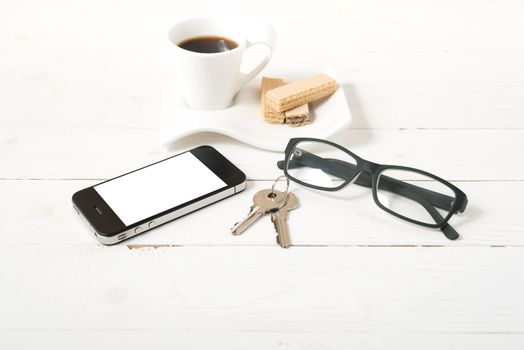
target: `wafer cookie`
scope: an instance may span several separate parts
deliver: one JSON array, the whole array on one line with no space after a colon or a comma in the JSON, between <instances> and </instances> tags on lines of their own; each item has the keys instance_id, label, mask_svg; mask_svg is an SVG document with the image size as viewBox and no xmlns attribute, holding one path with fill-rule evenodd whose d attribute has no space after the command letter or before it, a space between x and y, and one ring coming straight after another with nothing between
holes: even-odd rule
<instances>
[{"instance_id":1,"label":"wafer cookie","mask_svg":"<svg viewBox=\"0 0 524 350\"><path fill-rule=\"evenodd\" d=\"M310 122L309 118L306 120L305 120L298 122L291 123L287 123L285 124L291 127L297 127L306 125L310 124L311 120Z\"/></svg>"},{"instance_id":2,"label":"wafer cookie","mask_svg":"<svg viewBox=\"0 0 524 350\"><path fill-rule=\"evenodd\" d=\"M335 80L324 74L320 74L315 76L274 88L267 91L265 99L265 103L274 110L278 112L282 112L329 95L335 92L337 86Z\"/></svg>"},{"instance_id":3,"label":"wafer cookie","mask_svg":"<svg viewBox=\"0 0 524 350\"><path fill-rule=\"evenodd\" d=\"M307 103L302 105L301 105L291 109L284 112L286 118L290 118L299 117L309 116L309 107Z\"/></svg>"},{"instance_id":4,"label":"wafer cookie","mask_svg":"<svg viewBox=\"0 0 524 350\"><path fill-rule=\"evenodd\" d=\"M264 120L270 123L277 124L283 124L285 121L285 115L283 112L279 112L275 111L268 106L266 102L266 97L267 91L285 85L282 79L266 77L262 77L260 90L261 92L261 113Z\"/></svg>"},{"instance_id":5,"label":"wafer cookie","mask_svg":"<svg viewBox=\"0 0 524 350\"><path fill-rule=\"evenodd\" d=\"M305 125L311 123L311 119L309 115L301 115L303 116L298 116L287 118L286 119L286 124L290 126L300 126Z\"/></svg>"},{"instance_id":6,"label":"wafer cookie","mask_svg":"<svg viewBox=\"0 0 524 350\"><path fill-rule=\"evenodd\" d=\"M304 104L284 112L287 119L285 121L287 125L295 127L305 125L311 122L309 109L308 104Z\"/></svg>"}]
</instances>

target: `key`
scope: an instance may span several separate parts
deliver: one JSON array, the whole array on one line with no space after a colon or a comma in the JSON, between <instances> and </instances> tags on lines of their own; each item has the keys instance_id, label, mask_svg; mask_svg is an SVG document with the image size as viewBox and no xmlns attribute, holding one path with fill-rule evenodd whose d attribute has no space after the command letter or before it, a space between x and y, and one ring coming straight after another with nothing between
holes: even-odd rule
<instances>
[{"instance_id":1,"label":"key","mask_svg":"<svg viewBox=\"0 0 524 350\"><path fill-rule=\"evenodd\" d=\"M276 240L279 245L284 248L288 248L291 244L290 239L287 222L287 215L288 211L294 209L298 207L298 199L294 193L287 193L287 201L284 206L277 210L271 211L271 219L275 227L277 234Z\"/></svg>"},{"instance_id":2,"label":"key","mask_svg":"<svg viewBox=\"0 0 524 350\"><path fill-rule=\"evenodd\" d=\"M231 229L231 234L238 235L240 234L258 219L262 216L272 211L278 210L280 208L286 203L286 194L277 190L267 189L266 190L262 190L256 193L253 198L253 204L246 218L241 221L236 223Z\"/></svg>"}]
</instances>

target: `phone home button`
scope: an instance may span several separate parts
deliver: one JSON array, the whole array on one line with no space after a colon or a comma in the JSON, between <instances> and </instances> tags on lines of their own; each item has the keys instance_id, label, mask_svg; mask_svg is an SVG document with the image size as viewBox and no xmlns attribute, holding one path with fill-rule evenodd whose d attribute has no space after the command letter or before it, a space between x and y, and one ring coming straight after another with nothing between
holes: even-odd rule
<instances>
[{"instance_id":1,"label":"phone home button","mask_svg":"<svg viewBox=\"0 0 524 350\"><path fill-rule=\"evenodd\" d=\"M142 230L143 229L139 226L140 227L136 227L134 231L136 234L140 233Z\"/></svg>"}]
</instances>

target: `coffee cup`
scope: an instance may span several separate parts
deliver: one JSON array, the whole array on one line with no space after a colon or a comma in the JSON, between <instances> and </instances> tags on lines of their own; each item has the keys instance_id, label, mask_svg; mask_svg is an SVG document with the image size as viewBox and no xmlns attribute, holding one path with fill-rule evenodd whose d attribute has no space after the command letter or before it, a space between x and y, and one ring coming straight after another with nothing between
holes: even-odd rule
<instances>
[{"instance_id":1,"label":"coffee cup","mask_svg":"<svg viewBox=\"0 0 524 350\"><path fill-rule=\"evenodd\" d=\"M168 34L171 46L171 61L173 65L178 87L189 108L203 110L223 109L230 106L235 95L244 85L255 77L268 63L272 54L275 35L272 27L266 24L256 24L225 18L202 17L182 20L173 25L170 29ZM266 46L265 55L259 63L248 73L240 72L244 51L256 45Z\"/></svg>"}]
</instances>

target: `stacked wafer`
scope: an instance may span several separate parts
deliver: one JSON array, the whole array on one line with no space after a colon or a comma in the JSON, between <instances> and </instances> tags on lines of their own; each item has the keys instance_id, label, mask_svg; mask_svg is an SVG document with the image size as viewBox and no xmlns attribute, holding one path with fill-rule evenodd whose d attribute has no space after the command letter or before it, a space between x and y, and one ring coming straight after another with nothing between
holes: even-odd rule
<instances>
[{"instance_id":1,"label":"stacked wafer","mask_svg":"<svg viewBox=\"0 0 524 350\"><path fill-rule=\"evenodd\" d=\"M308 103L330 95L335 92L337 86L335 80L324 74L320 74L315 76L287 84L284 84L283 79L275 78L263 77L261 85L261 110L264 120L270 123L277 124L286 124L290 126L301 126L311 123L311 118Z\"/></svg>"}]
</instances>

